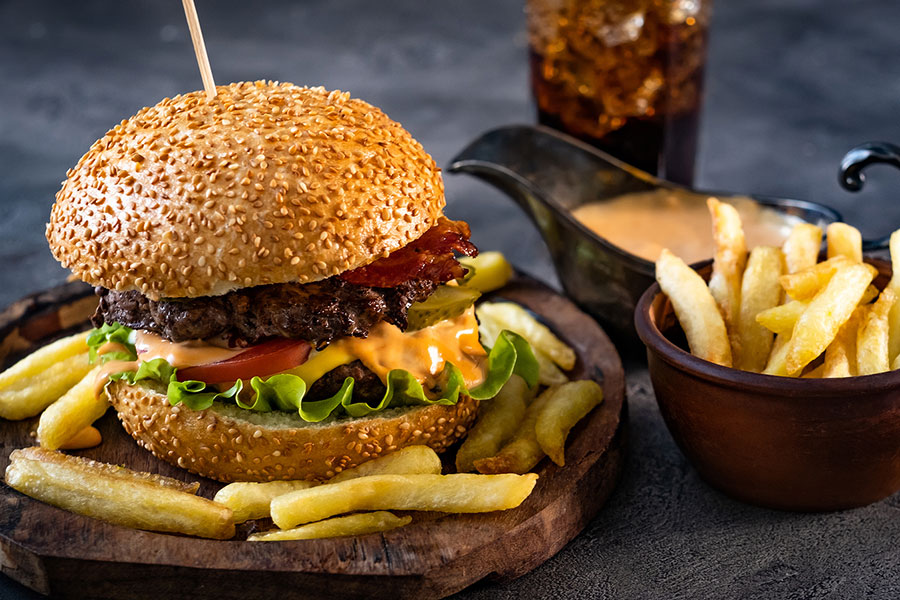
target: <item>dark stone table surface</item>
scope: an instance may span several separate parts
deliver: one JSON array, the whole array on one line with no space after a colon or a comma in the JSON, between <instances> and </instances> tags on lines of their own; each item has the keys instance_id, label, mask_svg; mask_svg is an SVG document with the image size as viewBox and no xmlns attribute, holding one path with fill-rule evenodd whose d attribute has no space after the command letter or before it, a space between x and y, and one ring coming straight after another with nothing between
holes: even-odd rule
<instances>
[{"instance_id":1,"label":"dark stone table surface","mask_svg":"<svg viewBox=\"0 0 900 600\"><path fill-rule=\"evenodd\" d=\"M674 445L658 413L644 368L629 366L630 452L624 479L601 515L558 555L527 576L506 585L480 584L459 594L459 598L738 598L845 599L900 598L900 495L859 510L828 514L796 514L763 510L735 502L706 486ZM715 12L708 67L706 108L702 124L698 183L706 188L799 197L831 204L868 235L880 235L900 226L899 172L873 168L867 189L856 197L838 189L835 170L844 150L870 139L900 140L900 3L883 0L759 0L748 2L719 0ZM197 1L215 77L220 82L265 78L344 89L377 105L406 126L443 165L473 136L496 125L534 120L528 88L522 0L390 1ZM158 99L201 87L179 1L89 1L9 0L0 3L0 305L63 281L66 276L49 255L43 233L50 206L67 169L112 125ZM503 250L521 268L552 283L554 275L541 240L514 206L495 191L467 177L446 177L449 215L470 221L479 246ZM35 594L0 575L0 598L36 598Z\"/></svg>"}]
</instances>

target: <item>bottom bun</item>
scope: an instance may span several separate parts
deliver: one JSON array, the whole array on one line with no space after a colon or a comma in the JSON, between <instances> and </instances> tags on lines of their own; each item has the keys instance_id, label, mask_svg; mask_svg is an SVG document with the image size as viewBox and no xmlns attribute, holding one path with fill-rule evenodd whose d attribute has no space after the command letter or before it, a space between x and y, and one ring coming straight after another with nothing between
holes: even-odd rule
<instances>
[{"instance_id":1,"label":"bottom bun","mask_svg":"<svg viewBox=\"0 0 900 600\"><path fill-rule=\"evenodd\" d=\"M149 386L117 382L107 387L108 394L126 431L143 447L161 459L199 475L222 481L320 480L329 478L345 469L410 445L427 445L440 452L462 437L475 419L478 401L462 395L456 405L407 406L389 409L371 417L330 419L320 423L307 423L291 413L277 411L262 413L245 410L233 405L216 403L210 409L197 411L181 406L171 406L164 392Z\"/></svg>"}]
</instances>

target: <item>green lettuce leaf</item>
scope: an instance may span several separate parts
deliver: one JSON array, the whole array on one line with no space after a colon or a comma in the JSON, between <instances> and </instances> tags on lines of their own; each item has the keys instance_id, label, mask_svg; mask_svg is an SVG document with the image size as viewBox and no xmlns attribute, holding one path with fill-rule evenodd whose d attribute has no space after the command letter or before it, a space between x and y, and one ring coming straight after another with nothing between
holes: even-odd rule
<instances>
[{"instance_id":1,"label":"green lettuce leaf","mask_svg":"<svg viewBox=\"0 0 900 600\"><path fill-rule=\"evenodd\" d=\"M207 385L205 382L194 380L180 382L176 380L174 373L167 386L167 395L169 402L173 406L183 403L193 410L205 410L211 407L215 401L220 401L236 399L243 388L242 380L238 380L228 389L221 392L214 386Z\"/></svg>"},{"instance_id":2,"label":"green lettuce leaf","mask_svg":"<svg viewBox=\"0 0 900 600\"><path fill-rule=\"evenodd\" d=\"M488 355L488 366L485 380L475 388L467 389L461 371L454 365L448 362L439 378L441 382L435 398L427 396L422 386L408 371L397 369L388 372L385 395L375 404L353 400L354 378L346 378L340 390L332 397L315 401L304 401L308 386L302 378L288 373L277 374L267 378L253 377L249 383L255 394L251 404L238 397L243 385L240 380L223 393L201 381L177 381L176 370L162 358L142 363L137 371L118 373L111 376L110 381L123 379L131 383L146 379L154 380L167 385L168 400L172 405L183 404L194 410L206 410L216 401L233 401L243 409L260 412L278 410L297 413L305 422L319 422L334 414L344 414L354 417L361 417L393 407L415 405L455 405L462 393L480 401L492 398L513 374L520 375L530 387L536 386L539 366L529 345L519 334L503 330Z\"/></svg>"},{"instance_id":3,"label":"green lettuce leaf","mask_svg":"<svg viewBox=\"0 0 900 600\"><path fill-rule=\"evenodd\" d=\"M136 332L132 329L117 323L105 323L100 327L91 331L87 338L86 342L89 348L89 361L92 365L99 359L101 364L111 360L133 361L137 359L137 353L135 347L135 340ZM108 352L98 356L99 349L108 342L120 344L125 347L125 351Z\"/></svg>"},{"instance_id":4,"label":"green lettuce leaf","mask_svg":"<svg viewBox=\"0 0 900 600\"><path fill-rule=\"evenodd\" d=\"M493 399L513 373L525 380L530 389L537 385L539 370L539 364L528 342L520 335L508 330L502 330L499 335L493 347L489 353L488 372L485 381L467 392L471 397L478 400Z\"/></svg>"},{"instance_id":5,"label":"green lettuce leaf","mask_svg":"<svg viewBox=\"0 0 900 600\"><path fill-rule=\"evenodd\" d=\"M249 406L239 400L237 405L250 410L266 411L275 409L285 411L296 411L302 419L308 422L320 422L334 412L337 407L351 403L354 381L351 376L345 379L339 391L332 397L315 401L303 401L307 389L305 381L301 378L290 374L277 374L265 380L259 377L254 377L251 381L251 386L256 393L254 405Z\"/></svg>"},{"instance_id":6,"label":"green lettuce leaf","mask_svg":"<svg viewBox=\"0 0 900 600\"><path fill-rule=\"evenodd\" d=\"M116 373L109 376L110 381L124 380L133 385L138 381L145 380L153 380L163 383L167 383L174 379L176 370L164 358L159 358L149 361L145 361L141 363L136 371L125 371Z\"/></svg>"},{"instance_id":7,"label":"green lettuce leaf","mask_svg":"<svg viewBox=\"0 0 900 600\"><path fill-rule=\"evenodd\" d=\"M182 403L194 410L204 410L212 406L213 402L235 398L242 388L242 383L239 379L232 387L223 392L218 392L214 386L208 386L205 382L192 380L182 382L177 380L176 375L177 369L173 367L163 358L159 358L149 361L142 362L136 371L125 371L109 375L109 381L125 380L132 385L139 381L146 380L156 381L167 386L167 397L173 406Z\"/></svg>"}]
</instances>

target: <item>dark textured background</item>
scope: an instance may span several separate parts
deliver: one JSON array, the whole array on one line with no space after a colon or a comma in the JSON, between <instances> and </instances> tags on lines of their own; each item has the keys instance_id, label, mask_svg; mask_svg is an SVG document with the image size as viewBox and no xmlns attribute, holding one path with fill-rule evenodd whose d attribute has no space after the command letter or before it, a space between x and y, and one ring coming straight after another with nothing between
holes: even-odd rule
<instances>
[{"instance_id":1,"label":"dark textured background","mask_svg":"<svg viewBox=\"0 0 900 600\"><path fill-rule=\"evenodd\" d=\"M900 496L863 509L820 516L765 511L734 502L705 486L676 449L659 416L645 372L635 367L629 375L631 449L626 476L604 512L559 555L531 574L507 586L484 584L460 594L460 598L742 598L841 599L900 597ZM868 139L900 140L900 36L900 3L888 0L722 0L715 6L697 183L707 188L801 197L831 204L871 237L900 226L900 206L894 201L900 173L873 168L866 191L855 197L836 187L836 166L846 148ZM500 124L531 121L522 0L457 0L453 2L277 1L250 2L197 0L217 82L268 78L343 89L378 105L412 132L442 165L480 131ZM0 2L0 305L65 279L47 251L42 228L65 170L111 125L161 98L201 87L180 3L174 0L67 2L25 0ZM479 246L504 250L520 267L552 282L553 274L539 238L513 205L489 188L466 178L446 178L450 215L470 221ZM0 575L0 598L31 598L35 595Z\"/></svg>"}]
</instances>

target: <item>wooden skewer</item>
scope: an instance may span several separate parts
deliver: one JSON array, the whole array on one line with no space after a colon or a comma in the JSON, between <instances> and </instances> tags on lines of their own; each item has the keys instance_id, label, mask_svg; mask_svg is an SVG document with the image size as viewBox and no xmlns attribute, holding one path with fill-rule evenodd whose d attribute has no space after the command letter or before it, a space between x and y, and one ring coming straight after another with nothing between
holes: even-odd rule
<instances>
[{"instance_id":1,"label":"wooden skewer","mask_svg":"<svg viewBox=\"0 0 900 600\"><path fill-rule=\"evenodd\" d=\"M183 0L183 4L194 48L201 74L202 81L207 94L208 99L211 100L216 97L216 89L202 33L196 8L194 4L194 0Z\"/></svg>"}]
</instances>

